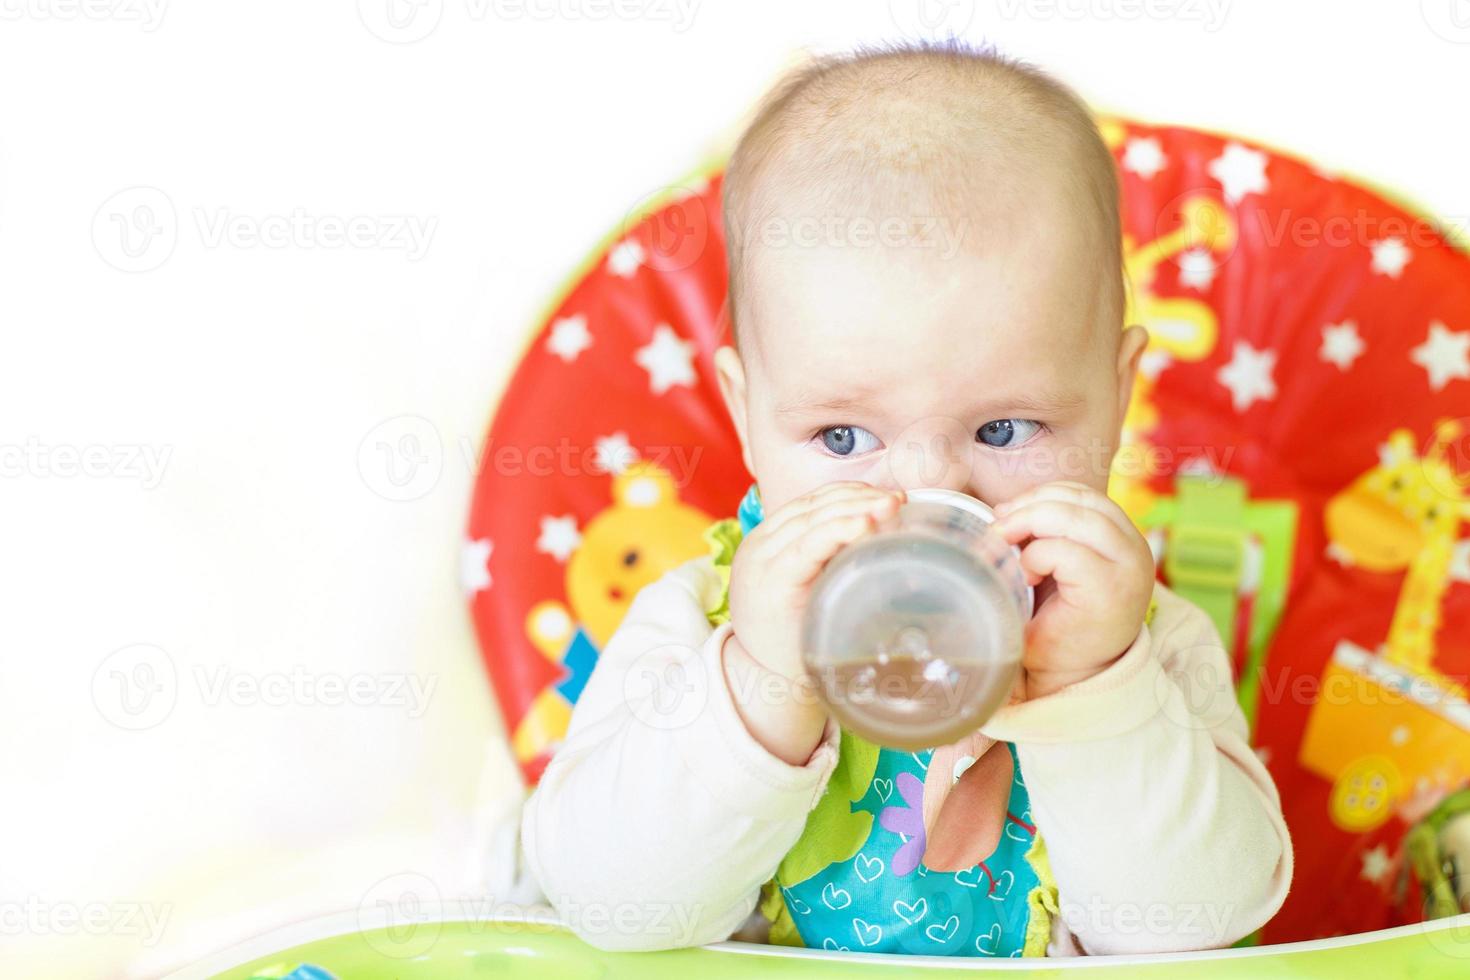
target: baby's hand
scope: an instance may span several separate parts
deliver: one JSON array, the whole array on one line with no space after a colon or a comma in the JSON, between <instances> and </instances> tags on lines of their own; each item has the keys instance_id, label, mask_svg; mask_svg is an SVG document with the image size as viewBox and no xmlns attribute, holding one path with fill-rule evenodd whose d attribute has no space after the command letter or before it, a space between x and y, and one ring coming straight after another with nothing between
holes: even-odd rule
<instances>
[{"instance_id":1,"label":"baby's hand","mask_svg":"<svg viewBox=\"0 0 1470 980\"><path fill-rule=\"evenodd\" d=\"M737 548L731 570L729 597L732 632L724 645L724 669L738 712L752 736L771 753L793 765L804 765L819 742L827 720L825 710L814 696L803 668L800 641L801 625L813 581L831 557L845 545L871 532L879 522L896 512L903 494L852 482L830 484L784 505L765 518ZM772 677L785 696L770 697Z\"/></svg>"},{"instance_id":2,"label":"baby's hand","mask_svg":"<svg viewBox=\"0 0 1470 980\"><path fill-rule=\"evenodd\" d=\"M871 532L879 522L894 514L902 500L902 491L889 491L853 481L827 484L778 508L755 528L736 551L731 570L729 601L733 632L755 662L771 672L793 681L804 675L800 645L800 628L814 578L842 547Z\"/></svg>"},{"instance_id":3,"label":"baby's hand","mask_svg":"<svg viewBox=\"0 0 1470 980\"><path fill-rule=\"evenodd\" d=\"M1013 544L1022 545L1021 563L1030 583L1037 586L1037 612L1028 626L1025 659L1028 698L1040 697L1094 675L1125 652L1137 637L1149 606L1155 581L1155 567L1148 544L1121 509L1102 493L1079 483L1056 482L1036 487L996 507L996 531Z\"/></svg>"}]
</instances>

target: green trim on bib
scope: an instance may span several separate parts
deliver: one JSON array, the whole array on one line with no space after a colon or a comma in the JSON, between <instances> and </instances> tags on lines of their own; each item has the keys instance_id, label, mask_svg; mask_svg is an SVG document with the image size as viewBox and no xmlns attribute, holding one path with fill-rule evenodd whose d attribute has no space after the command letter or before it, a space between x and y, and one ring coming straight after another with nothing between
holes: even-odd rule
<instances>
[{"instance_id":1,"label":"green trim on bib","mask_svg":"<svg viewBox=\"0 0 1470 980\"><path fill-rule=\"evenodd\" d=\"M731 566L735 550L743 537L739 523L735 518L719 520L706 529L703 536L710 547L713 566L719 576L721 585L717 603L704 611L711 626L718 626L730 621L728 598Z\"/></svg>"},{"instance_id":2,"label":"green trim on bib","mask_svg":"<svg viewBox=\"0 0 1470 980\"><path fill-rule=\"evenodd\" d=\"M1033 869L1039 882L1027 895L1031 913L1021 955L1029 957L1044 957L1051 934L1054 917L1059 914L1059 891L1051 870L1044 840L1038 833L1025 856L1027 862Z\"/></svg>"}]
</instances>

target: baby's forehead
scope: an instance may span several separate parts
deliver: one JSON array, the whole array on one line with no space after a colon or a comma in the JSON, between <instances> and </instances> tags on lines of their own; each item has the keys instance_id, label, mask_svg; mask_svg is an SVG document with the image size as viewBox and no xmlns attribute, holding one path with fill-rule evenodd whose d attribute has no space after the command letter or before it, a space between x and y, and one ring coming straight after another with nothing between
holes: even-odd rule
<instances>
[{"instance_id":1,"label":"baby's forehead","mask_svg":"<svg viewBox=\"0 0 1470 980\"><path fill-rule=\"evenodd\" d=\"M926 51L836 61L798 78L765 105L733 154L724 194L731 263L732 304L738 329L752 316L745 308L775 260L799 248L852 248L897 246L923 257L923 248L984 254L1010 248L1025 239L1057 237L1055 254L1116 272L1109 302L1121 308L1121 262L1114 165L1085 106L1067 90L1036 72L986 56ZM1073 248L1079 235L1087 245Z\"/></svg>"},{"instance_id":2,"label":"baby's forehead","mask_svg":"<svg viewBox=\"0 0 1470 980\"><path fill-rule=\"evenodd\" d=\"M1004 252L962 249L948 255L912 249L831 245L756 250L742 350L769 367L768 378L794 388L853 387L866 378L873 388L968 386L999 371L1045 379L1066 361L1115 342L1119 327L1103 314L1101 274L1087 252L1085 234L1066 230L1013 236Z\"/></svg>"}]
</instances>

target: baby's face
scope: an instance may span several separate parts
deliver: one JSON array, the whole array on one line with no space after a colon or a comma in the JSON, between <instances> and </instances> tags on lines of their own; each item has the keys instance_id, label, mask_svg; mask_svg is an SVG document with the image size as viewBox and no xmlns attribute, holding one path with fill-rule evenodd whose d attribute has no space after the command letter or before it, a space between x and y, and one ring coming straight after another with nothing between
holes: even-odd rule
<instances>
[{"instance_id":1,"label":"baby's face","mask_svg":"<svg viewBox=\"0 0 1470 980\"><path fill-rule=\"evenodd\" d=\"M826 483L848 479L885 487L940 486L964 491L994 506L1035 485L1065 479L1104 490L1138 356L1146 338L1138 328L1124 334L1096 251L1075 222L1012 222L992 247L963 247L949 256L934 249L825 245L778 248L764 246L751 257L751 280L738 365L732 351L721 354L722 380L767 512Z\"/></svg>"}]
</instances>

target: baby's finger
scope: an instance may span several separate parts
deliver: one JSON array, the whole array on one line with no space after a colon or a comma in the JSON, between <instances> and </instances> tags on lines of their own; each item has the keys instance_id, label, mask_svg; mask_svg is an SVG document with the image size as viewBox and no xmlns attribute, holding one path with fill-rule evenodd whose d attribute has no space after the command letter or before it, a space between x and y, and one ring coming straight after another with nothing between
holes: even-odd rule
<instances>
[{"instance_id":1,"label":"baby's finger","mask_svg":"<svg viewBox=\"0 0 1470 980\"><path fill-rule=\"evenodd\" d=\"M1090 547L1104 557L1118 562L1127 556L1128 544L1123 529L1099 511L1077 504L1042 499L1008 512L995 523L994 530L1010 543L1015 544L1028 538L1064 538Z\"/></svg>"},{"instance_id":2,"label":"baby's finger","mask_svg":"<svg viewBox=\"0 0 1470 980\"><path fill-rule=\"evenodd\" d=\"M773 577L782 582L798 586L809 584L837 552L850 543L874 531L877 525L876 519L869 512L832 517L813 526L808 531L788 544L772 561L771 569Z\"/></svg>"},{"instance_id":3,"label":"baby's finger","mask_svg":"<svg viewBox=\"0 0 1470 980\"><path fill-rule=\"evenodd\" d=\"M995 510L998 516L1002 516L1030 503L1043 500L1053 500L1083 506L1103 514L1125 531L1133 528L1132 522L1118 505L1104 494L1086 485L1069 481L1057 481L1038 486L996 506Z\"/></svg>"},{"instance_id":4,"label":"baby's finger","mask_svg":"<svg viewBox=\"0 0 1470 980\"><path fill-rule=\"evenodd\" d=\"M900 502L897 494L864 484L845 484L842 489L823 494L808 505L788 516L787 520L764 535L763 550L772 555L784 550L794 541L811 531L815 526L833 518L862 514L871 514L879 521L896 512Z\"/></svg>"},{"instance_id":5,"label":"baby's finger","mask_svg":"<svg viewBox=\"0 0 1470 980\"><path fill-rule=\"evenodd\" d=\"M1110 562L1093 549L1069 539L1052 537L1034 540L1021 551L1021 565L1029 584L1034 586L1047 577L1054 579L1061 591L1065 592L1089 585L1098 587L1115 577L1115 571L1110 566Z\"/></svg>"},{"instance_id":6,"label":"baby's finger","mask_svg":"<svg viewBox=\"0 0 1470 980\"><path fill-rule=\"evenodd\" d=\"M857 481L833 481L793 499L780 507L766 514L758 529L765 535L770 535L790 522L799 518L833 499L877 490L870 485Z\"/></svg>"}]
</instances>

